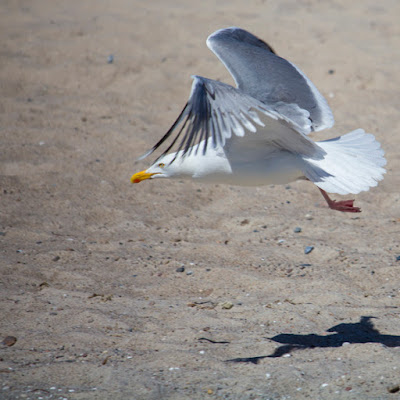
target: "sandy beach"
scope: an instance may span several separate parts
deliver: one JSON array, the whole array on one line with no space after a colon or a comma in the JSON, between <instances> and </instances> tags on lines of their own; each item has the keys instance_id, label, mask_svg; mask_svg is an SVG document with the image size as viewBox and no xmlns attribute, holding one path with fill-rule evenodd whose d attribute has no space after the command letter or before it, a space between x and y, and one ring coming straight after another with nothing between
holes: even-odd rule
<instances>
[{"instance_id":1,"label":"sandy beach","mask_svg":"<svg viewBox=\"0 0 400 400\"><path fill-rule=\"evenodd\" d=\"M400 191L400 74L400 3L394 0L349 2L344 0L224 1L133 0L99 1L1 1L0 10L0 399L94 399L175 400L400 399ZM234 84L228 72L204 42L214 30L231 26L246 28L270 44L278 54L299 66L327 99L336 119L335 127L311 136L322 141L361 127L374 135L386 151L387 176L377 187L354 197L361 214L340 213L328 209L316 186L307 182L252 188L161 180L131 185L130 175L149 166L152 160L136 161L167 131L188 99L193 74ZM314 249L305 255L307 245Z\"/></svg>"}]
</instances>

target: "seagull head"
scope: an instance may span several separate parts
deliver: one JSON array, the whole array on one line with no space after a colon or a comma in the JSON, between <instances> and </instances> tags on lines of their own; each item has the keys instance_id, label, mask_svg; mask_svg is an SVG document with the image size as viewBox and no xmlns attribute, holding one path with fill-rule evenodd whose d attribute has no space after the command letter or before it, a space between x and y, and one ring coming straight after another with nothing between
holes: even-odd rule
<instances>
[{"instance_id":1,"label":"seagull head","mask_svg":"<svg viewBox=\"0 0 400 400\"><path fill-rule=\"evenodd\" d=\"M209 181L213 181L212 176L215 174L231 174L232 172L230 165L226 158L225 153L220 149L213 147L210 142L205 153L203 153L204 141L192 147L188 152L188 154L184 154L183 150L168 154L163 155L156 160L149 168L133 175L131 178L131 183L138 183L144 180L158 178L177 178L181 179L188 178L194 178Z\"/></svg>"},{"instance_id":2,"label":"seagull head","mask_svg":"<svg viewBox=\"0 0 400 400\"><path fill-rule=\"evenodd\" d=\"M152 165L147 169L134 174L131 178L131 183L138 183L144 180L158 178L169 178L173 177L177 175L181 175L182 171L181 172L180 168L176 165L180 163L174 163L174 158L176 153L172 153L161 157Z\"/></svg>"}]
</instances>

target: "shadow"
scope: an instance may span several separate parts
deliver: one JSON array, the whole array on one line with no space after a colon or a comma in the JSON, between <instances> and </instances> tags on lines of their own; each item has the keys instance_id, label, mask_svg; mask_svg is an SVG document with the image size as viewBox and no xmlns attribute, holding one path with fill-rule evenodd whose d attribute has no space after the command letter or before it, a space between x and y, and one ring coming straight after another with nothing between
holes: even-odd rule
<instances>
[{"instance_id":1,"label":"shadow","mask_svg":"<svg viewBox=\"0 0 400 400\"><path fill-rule=\"evenodd\" d=\"M367 316L362 316L359 323L344 323L336 325L328 329L327 332L335 332L330 335L324 335L310 334L306 335L288 334L280 334L269 339L284 345L279 347L271 355L227 360L229 362L248 362L256 364L263 358L268 358L281 357L295 350L299 350L310 349L318 347L322 348L327 347L340 347L345 343L379 343L388 347L400 347L400 336L381 334L374 326L371 319L377 317Z\"/></svg>"}]
</instances>

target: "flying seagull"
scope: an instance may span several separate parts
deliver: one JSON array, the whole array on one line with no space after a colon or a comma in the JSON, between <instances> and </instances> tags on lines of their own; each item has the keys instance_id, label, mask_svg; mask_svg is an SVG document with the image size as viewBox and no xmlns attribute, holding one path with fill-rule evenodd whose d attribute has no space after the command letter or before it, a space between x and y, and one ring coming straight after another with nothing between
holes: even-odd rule
<instances>
[{"instance_id":1,"label":"flying seagull","mask_svg":"<svg viewBox=\"0 0 400 400\"><path fill-rule=\"evenodd\" d=\"M343 195L359 193L377 185L383 178L385 163L384 152L373 135L358 129L339 137L323 141L315 142L307 135L311 132L331 128L334 123L333 115L325 99L314 85L298 67L277 55L270 46L249 32L234 26L216 31L208 37L207 44L233 76L236 87L217 81L193 75L193 82L188 102L168 132L141 159L146 157L164 144L167 148L148 169L134 174L131 179L132 184L146 179L165 178L192 178L200 181L245 186L254 186L272 184L283 184L300 179L311 181L318 187L331 209L346 212L361 212L360 208L353 206L354 200L335 201L328 196L327 192Z\"/></svg>"}]
</instances>

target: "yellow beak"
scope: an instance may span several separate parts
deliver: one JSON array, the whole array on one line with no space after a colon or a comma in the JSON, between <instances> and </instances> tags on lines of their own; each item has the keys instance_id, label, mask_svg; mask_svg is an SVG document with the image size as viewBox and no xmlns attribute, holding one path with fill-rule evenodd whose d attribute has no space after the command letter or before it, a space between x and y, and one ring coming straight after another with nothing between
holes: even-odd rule
<instances>
[{"instance_id":1,"label":"yellow beak","mask_svg":"<svg viewBox=\"0 0 400 400\"><path fill-rule=\"evenodd\" d=\"M131 183L138 183L144 180L148 179L152 176L156 174L157 173L147 173L145 170L132 175L131 179Z\"/></svg>"}]
</instances>

